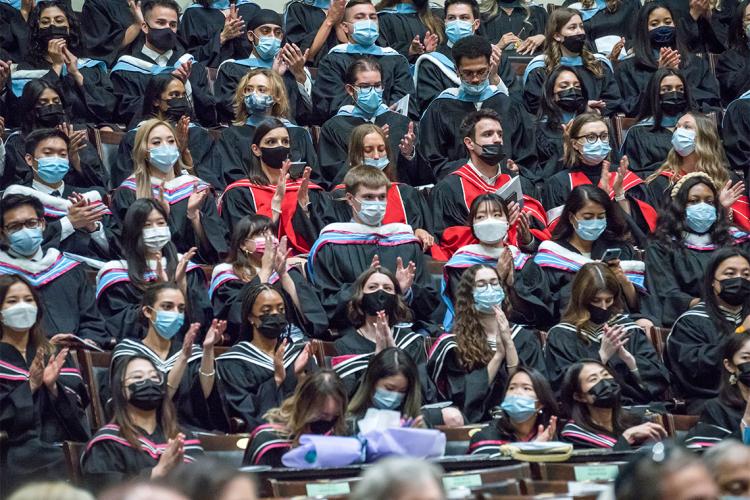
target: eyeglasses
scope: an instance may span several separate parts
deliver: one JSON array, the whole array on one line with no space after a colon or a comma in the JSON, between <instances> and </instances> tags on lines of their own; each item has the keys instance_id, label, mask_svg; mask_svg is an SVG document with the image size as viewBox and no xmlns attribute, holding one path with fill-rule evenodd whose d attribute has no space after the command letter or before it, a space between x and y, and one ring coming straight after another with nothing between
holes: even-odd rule
<instances>
[{"instance_id":1,"label":"eyeglasses","mask_svg":"<svg viewBox=\"0 0 750 500\"><path fill-rule=\"evenodd\" d=\"M361 84L363 85L354 85L354 88L358 90L359 91L369 91L370 89L374 89L377 91L383 91L384 87L382 83L374 85Z\"/></svg>"},{"instance_id":2,"label":"eyeglasses","mask_svg":"<svg viewBox=\"0 0 750 500\"><path fill-rule=\"evenodd\" d=\"M23 229L34 229L39 227L41 223L41 219L36 218L32 218L25 221L8 224L5 228L8 233L14 233Z\"/></svg>"},{"instance_id":3,"label":"eyeglasses","mask_svg":"<svg viewBox=\"0 0 750 500\"><path fill-rule=\"evenodd\" d=\"M158 371L152 371L147 373L141 372L134 372L124 380L127 385L134 384L137 386L143 385L146 381L150 380L158 384L162 383L164 378L162 373Z\"/></svg>"},{"instance_id":4,"label":"eyeglasses","mask_svg":"<svg viewBox=\"0 0 750 500\"><path fill-rule=\"evenodd\" d=\"M463 70L459 71L459 76L464 80L471 80L476 79L483 80L488 78L490 72L489 68L475 71L465 71Z\"/></svg>"},{"instance_id":5,"label":"eyeglasses","mask_svg":"<svg viewBox=\"0 0 750 500\"><path fill-rule=\"evenodd\" d=\"M575 139L585 139L589 143L595 143L598 139L604 142L609 142L609 133L605 132L598 135L594 133L588 134L584 136L579 136Z\"/></svg>"}]
</instances>

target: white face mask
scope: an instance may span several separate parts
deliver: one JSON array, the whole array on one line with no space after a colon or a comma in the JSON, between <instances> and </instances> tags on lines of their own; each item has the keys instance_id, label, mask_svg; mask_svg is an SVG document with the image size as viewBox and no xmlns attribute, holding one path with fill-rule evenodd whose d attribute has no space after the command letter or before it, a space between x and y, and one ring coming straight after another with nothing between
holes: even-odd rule
<instances>
[{"instance_id":1,"label":"white face mask","mask_svg":"<svg viewBox=\"0 0 750 500\"><path fill-rule=\"evenodd\" d=\"M508 230L508 223L504 220L496 218L491 218L473 223L473 229L476 236L482 243L491 244L498 243L506 238Z\"/></svg>"},{"instance_id":2,"label":"white face mask","mask_svg":"<svg viewBox=\"0 0 750 500\"><path fill-rule=\"evenodd\" d=\"M29 329L35 324L38 310L36 305L32 303L22 302L6 308L1 311L1 317L3 325L13 330L24 331Z\"/></svg>"},{"instance_id":3,"label":"white face mask","mask_svg":"<svg viewBox=\"0 0 750 500\"><path fill-rule=\"evenodd\" d=\"M144 243L147 249L153 252L160 251L171 239L171 232L168 226L158 226L160 227L143 228L143 237Z\"/></svg>"}]
</instances>

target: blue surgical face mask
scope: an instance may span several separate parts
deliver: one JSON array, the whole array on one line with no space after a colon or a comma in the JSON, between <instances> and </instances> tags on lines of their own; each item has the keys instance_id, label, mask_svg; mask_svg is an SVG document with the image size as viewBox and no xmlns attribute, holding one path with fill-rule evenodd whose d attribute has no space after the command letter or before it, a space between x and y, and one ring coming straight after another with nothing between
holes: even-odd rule
<instances>
[{"instance_id":1,"label":"blue surgical face mask","mask_svg":"<svg viewBox=\"0 0 750 500\"><path fill-rule=\"evenodd\" d=\"M362 206L357 214L360 220L365 224L371 226L378 226L381 224L385 214L387 201L367 200L358 200Z\"/></svg>"},{"instance_id":2,"label":"blue surgical face mask","mask_svg":"<svg viewBox=\"0 0 750 500\"><path fill-rule=\"evenodd\" d=\"M255 49L261 60L268 60L273 59L279 52L281 45L281 40L273 36L261 36L255 46Z\"/></svg>"},{"instance_id":3,"label":"blue surgical face mask","mask_svg":"<svg viewBox=\"0 0 750 500\"><path fill-rule=\"evenodd\" d=\"M272 96L268 94L251 93L244 97L244 101L246 109L249 114L266 113L270 107L274 104L274 100Z\"/></svg>"},{"instance_id":4,"label":"blue surgical face mask","mask_svg":"<svg viewBox=\"0 0 750 500\"><path fill-rule=\"evenodd\" d=\"M387 156L383 156L377 159L365 157L364 162L365 165L375 167L383 171L389 164L389 159Z\"/></svg>"},{"instance_id":5,"label":"blue surgical face mask","mask_svg":"<svg viewBox=\"0 0 750 500\"><path fill-rule=\"evenodd\" d=\"M501 409L506 413L512 422L517 423L525 422L537 413L536 404L536 400L525 396L511 395L507 395L501 405Z\"/></svg>"},{"instance_id":6,"label":"blue surgical face mask","mask_svg":"<svg viewBox=\"0 0 750 500\"><path fill-rule=\"evenodd\" d=\"M481 95L489 86L489 80L488 78L477 84L470 84L461 79L460 87L466 94L471 95Z\"/></svg>"},{"instance_id":7,"label":"blue surgical face mask","mask_svg":"<svg viewBox=\"0 0 750 500\"><path fill-rule=\"evenodd\" d=\"M593 143L586 142L583 144L582 155L584 162L592 165L600 163L609 155L611 148L608 142L597 139L597 141Z\"/></svg>"},{"instance_id":8,"label":"blue surgical face mask","mask_svg":"<svg viewBox=\"0 0 750 500\"><path fill-rule=\"evenodd\" d=\"M161 146L156 147L149 150L149 163L165 173L172 169L180 156L180 153L176 145L166 144Z\"/></svg>"},{"instance_id":9,"label":"blue surgical face mask","mask_svg":"<svg viewBox=\"0 0 750 500\"><path fill-rule=\"evenodd\" d=\"M21 10L22 4L22 0L0 0L0 4L1 3L9 5L17 10Z\"/></svg>"},{"instance_id":10,"label":"blue surgical face mask","mask_svg":"<svg viewBox=\"0 0 750 500\"><path fill-rule=\"evenodd\" d=\"M451 44L454 44L458 41L474 33L472 22L461 20L455 20L445 23L445 32L448 39Z\"/></svg>"},{"instance_id":11,"label":"blue surgical face mask","mask_svg":"<svg viewBox=\"0 0 750 500\"><path fill-rule=\"evenodd\" d=\"M366 89L357 89L356 94L356 106L369 115L373 115L379 108L382 103L383 90L378 90L374 87L370 87Z\"/></svg>"},{"instance_id":12,"label":"blue surgical face mask","mask_svg":"<svg viewBox=\"0 0 750 500\"><path fill-rule=\"evenodd\" d=\"M683 157L690 155L695 149L695 144L696 132L693 130L682 128L676 128L673 134L671 141L673 147L678 154Z\"/></svg>"},{"instance_id":13,"label":"blue surgical face mask","mask_svg":"<svg viewBox=\"0 0 750 500\"><path fill-rule=\"evenodd\" d=\"M496 285L490 285L480 288L475 288L473 292L473 296L476 310L480 312L489 314L494 312L494 306L501 306L505 298L505 293L503 287L498 284Z\"/></svg>"},{"instance_id":14,"label":"blue surgical face mask","mask_svg":"<svg viewBox=\"0 0 750 500\"><path fill-rule=\"evenodd\" d=\"M601 236L606 229L607 225L607 218L601 219L584 219L582 220L576 219L576 223L575 231L580 238L586 241L595 241Z\"/></svg>"},{"instance_id":15,"label":"blue surgical face mask","mask_svg":"<svg viewBox=\"0 0 750 500\"><path fill-rule=\"evenodd\" d=\"M69 159L53 156L55 157L43 157L37 159L37 172L41 180L49 184L56 184L62 180L69 171Z\"/></svg>"},{"instance_id":16,"label":"blue surgical face mask","mask_svg":"<svg viewBox=\"0 0 750 500\"><path fill-rule=\"evenodd\" d=\"M699 203L687 206L686 211L686 222L691 231L698 234L703 234L709 231L716 221L717 217L716 209L714 206L704 202Z\"/></svg>"},{"instance_id":17,"label":"blue surgical face mask","mask_svg":"<svg viewBox=\"0 0 750 500\"><path fill-rule=\"evenodd\" d=\"M403 402L405 394L380 388L376 388L373 398L373 404L375 408L386 410L395 410L399 408Z\"/></svg>"},{"instance_id":18,"label":"blue surgical face mask","mask_svg":"<svg viewBox=\"0 0 750 500\"><path fill-rule=\"evenodd\" d=\"M24 228L8 235L10 249L15 253L23 256L30 257L36 253L42 243L43 237L42 227L37 227L35 228Z\"/></svg>"},{"instance_id":19,"label":"blue surgical face mask","mask_svg":"<svg viewBox=\"0 0 750 500\"><path fill-rule=\"evenodd\" d=\"M363 20L353 23L353 32L351 36L354 43L361 46L366 47L372 46L376 41L379 36L379 32L378 23L371 20Z\"/></svg>"},{"instance_id":20,"label":"blue surgical face mask","mask_svg":"<svg viewBox=\"0 0 750 500\"><path fill-rule=\"evenodd\" d=\"M156 331L162 338L169 340L173 338L183 325L184 321L184 314L176 311L164 311L160 310L156 312L156 318L153 324Z\"/></svg>"}]
</instances>

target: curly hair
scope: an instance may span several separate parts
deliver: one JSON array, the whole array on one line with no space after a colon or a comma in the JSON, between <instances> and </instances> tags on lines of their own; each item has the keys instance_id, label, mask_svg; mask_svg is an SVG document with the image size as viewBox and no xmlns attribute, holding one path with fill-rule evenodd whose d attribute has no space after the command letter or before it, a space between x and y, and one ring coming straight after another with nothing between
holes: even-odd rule
<instances>
[{"instance_id":1,"label":"curly hair","mask_svg":"<svg viewBox=\"0 0 750 500\"><path fill-rule=\"evenodd\" d=\"M554 40L554 35L559 34L563 27L575 16L580 16L580 12L574 9L562 7L553 11L548 20L545 32L545 38L547 41L545 51L546 60L545 65L546 72L549 74L559 65L562 55L561 42ZM604 70L601 63L595 56L595 55L584 46L581 52L584 67L598 79L604 78Z\"/></svg>"},{"instance_id":2,"label":"curly hair","mask_svg":"<svg viewBox=\"0 0 750 500\"><path fill-rule=\"evenodd\" d=\"M42 13L45 9L55 7L61 10L64 14L68 23L68 30L67 47L72 50L76 49L80 46L81 36L80 26L77 17L65 3L59 0L50 0L46 1L39 1L29 14L28 22L29 32L29 59L33 62L37 64L46 62L46 57L48 53L48 44L42 44L39 36L40 26L40 20Z\"/></svg>"}]
</instances>

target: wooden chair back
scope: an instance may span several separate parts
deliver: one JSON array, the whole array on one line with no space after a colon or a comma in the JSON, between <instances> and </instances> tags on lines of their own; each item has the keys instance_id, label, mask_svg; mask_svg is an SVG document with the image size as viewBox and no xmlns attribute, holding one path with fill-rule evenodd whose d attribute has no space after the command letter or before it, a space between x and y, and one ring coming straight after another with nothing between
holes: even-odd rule
<instances>
[{"instance_id":1,"label":"wooden chair back","mask_svg":"<svg viewBox=\"0 0 750 500\"><path fill-rule=\"evenodd\" d=\"M94 428L98 429L107 423L106 413L102 404L99 384L97 375L104 371L108 372L110 367L112 352L96 352L83 349L76 350L77 359L83 379L90 396L91 402L91 414Z\"/></svg>"},{"instance_id":2,"label":"wooden chair back","mask_svg":"<svg viewBox=\"0 0 750 500\"><path fill-rule=\"evenodd\" d=\"M63 441L63 450L68 476L74 485L78 485L79 486L83 484L83 476L81 468L81 458L86 447L86 443L69 441Z\"/></svg>"}]
</instances>

